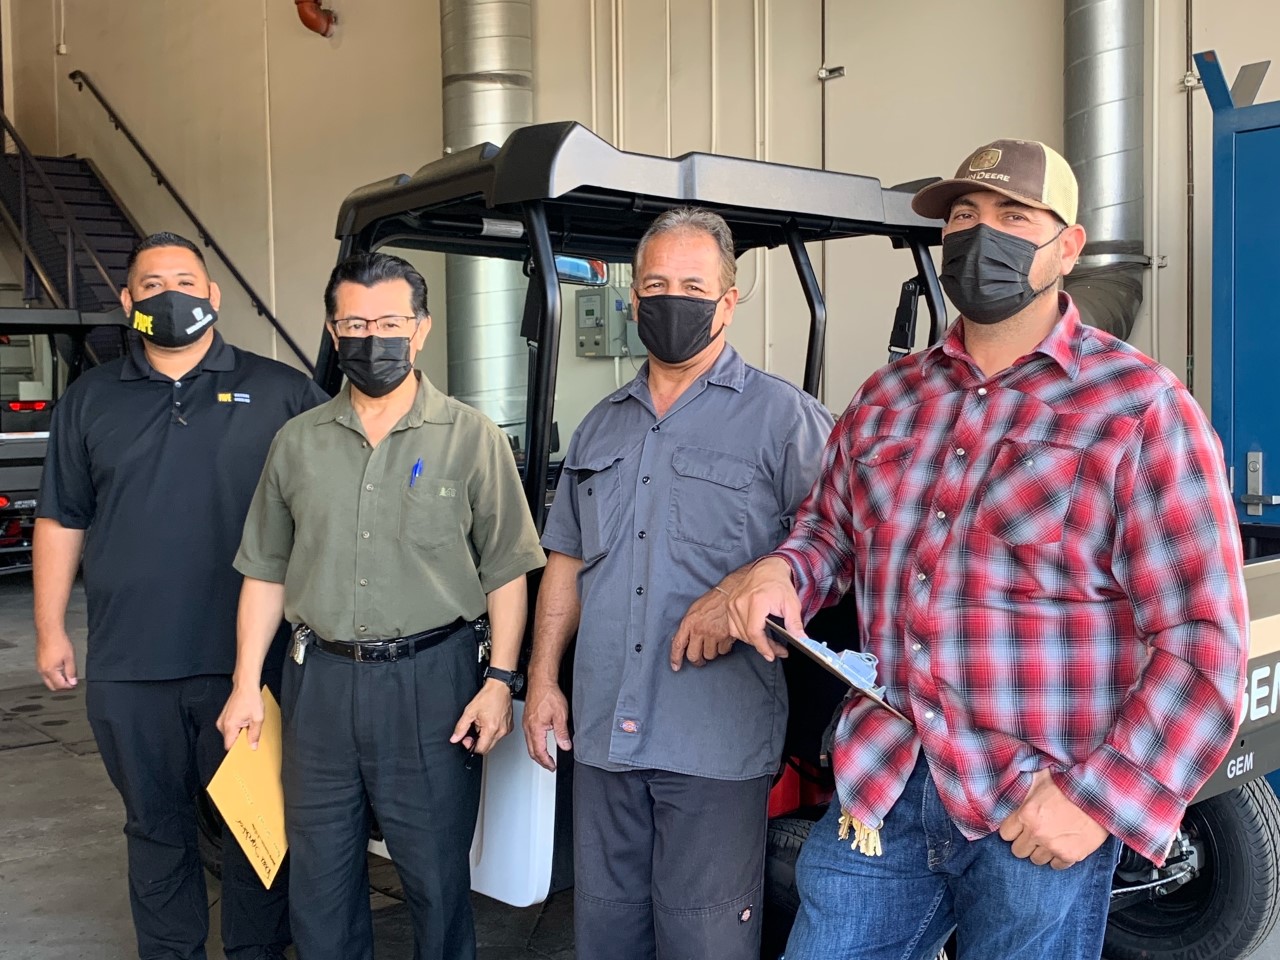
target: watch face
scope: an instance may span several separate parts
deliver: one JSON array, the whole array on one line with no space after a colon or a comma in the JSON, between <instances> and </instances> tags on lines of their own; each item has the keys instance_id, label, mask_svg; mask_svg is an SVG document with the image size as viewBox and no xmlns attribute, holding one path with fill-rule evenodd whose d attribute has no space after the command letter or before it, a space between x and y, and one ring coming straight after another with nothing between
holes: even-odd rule
<instances>
[{"instance_id":1,"label":"watch face","mask_svg":"<svg viewBox=\"0 0 1280 960\"><path fill-rule=\"evenodd\" d=\"M525 678L523 674L519 673L513 673L509 682L509 686L514 694L519 693L524 688Z\"/></svg>"}]
</instances>

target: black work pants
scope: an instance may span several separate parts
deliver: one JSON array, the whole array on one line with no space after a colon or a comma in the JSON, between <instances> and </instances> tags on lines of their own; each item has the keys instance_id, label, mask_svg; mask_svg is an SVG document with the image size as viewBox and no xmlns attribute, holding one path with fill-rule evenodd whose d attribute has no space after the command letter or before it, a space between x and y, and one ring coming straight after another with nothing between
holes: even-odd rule
<instances>
[{"instance_id":1,"label":"black work pants","mask_svg":"<svg viewBox=\"0 0 1280 960\"><path fill-rule=\"evenodd\" d=\"M606 771L580 763L574 767L573 802L575 861L575 949L577 960L756 960L759 956L767 807L772 776L731 782L655 770Z\"/></svg>"},{"instance_id":2,"label":"black work pants","mask_svg":"<svg viewBox=\"0 0 1280 960\"><path fill-rule=\"evenodd\" d=\"M163 681L87 681L86 701L88 716L104 765L125 806L130 901L141 960L204 960L208 923L208 905L204 874L197 847L196 798L214 774L226 753L215 723L231 691L231 678L219 674ZM233 836L224 831L222 847L222 938L229 960L259 958L268 948L283 949L290 941L287 911L287 863L267 891Z\"/></svg>"},{"instance_id":3,"label":"black work pants","mask_svg":"<svg viewBox=\"0 0 1280 960\"><path fill-rule=\"evenodd\" d=\"M290 895L294 937L300 960L372 960L373 944L367 873L368 808L372 807L403 885L415 933L414 960L472 960L475 956L475 933L470 901L470 848L477 820L481 778L480 757L467 770L465 749L448 741L462 712L479 688L475 631L469 624L436 646L392 663L360 663L308 647L302 665L286 660L283 682L283 774L287 829L292 861Z\"/></svg>"}]
</instances>

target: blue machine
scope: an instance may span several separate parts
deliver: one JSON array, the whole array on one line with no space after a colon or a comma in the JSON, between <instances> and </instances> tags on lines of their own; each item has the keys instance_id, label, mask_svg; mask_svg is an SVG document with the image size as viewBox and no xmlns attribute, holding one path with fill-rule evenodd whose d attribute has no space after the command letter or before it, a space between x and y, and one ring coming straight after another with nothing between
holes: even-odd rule
<instances>
[{"instance_id":1,"label":"blue machine","mask_svg":"<svg viewBox=\"0 0 1280 960\"><path fill-rule=\"evenodd\" d=\"M1280 398L1274 359L1277 339L1280 334L1280 302L1276 289L1280 274L1280 101L1253 104L1268 63L1248 65L1230 88L1215 52L1209 50L1194 57L1213 112L1213 221L1212 422L1222 440L1248 557L1277 553L1280 533ZM1266 776L1273 788L1280 792L1280 770Z\"/></svg>"},{"instance_id":2,"label":"blue machine","mask_svg":"<svg viewBox=\"0 0 1280 960\"><path fill-rule=\"evenodd\" d=\"M1280 538L1280 416L1275 357L1280 318L1277 284L1280 270L1280 101L1252 104L1268 64L1246 66L1233 87L1229 87L1215 52L1209 50L1194 57L1213 112L1213 294L1212 421L1223 442L1244 537Z\"/></svg>"}]
</instances>

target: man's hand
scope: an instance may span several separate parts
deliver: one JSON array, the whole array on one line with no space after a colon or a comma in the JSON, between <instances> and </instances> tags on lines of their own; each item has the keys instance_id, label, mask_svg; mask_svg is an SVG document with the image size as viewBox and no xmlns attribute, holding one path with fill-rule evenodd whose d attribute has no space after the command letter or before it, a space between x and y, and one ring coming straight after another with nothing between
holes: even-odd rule
<instances>
[{"instance_id":1,"label":"man's hand","mask_svg":"<svg viewBox=\"0 0 1280 960\"><path fill-rule=\"evenodd\" d=\"M730 627L732 634L750 644L768 661L788 655L785 646L770 639L766 634L764 626L766 618L770 615L781 617L788 632L796 636L804 636L800 601L791 580L790 566L783 559L771 557L760 561L748 572L732 595L729 605Z\"/></svg>"},{"instance_id":2,"label":"man's hand","mask_svg":"<svg viewBox=\"0 0 1280 960\"><path fill-rule=\"evenodd\" d=\"M1023 860L1029 857L1036 865L1050 864L1054 869L1065 869L1085 859L1099 848L1108 837L1107 831L1066 797L1053 781L1049 771L1042 769L1035 773L1031 790L1023 804L1003 821L999 831L1001 838L1012 843L1012 853Z\"/></svg>"},{"instance_id":3,"label":"man's hand","mask_svg":"<svg viewBox=\"0 0 1280 960\"><path fill-rule=\"evenodd\" d=\"M487 754L495 744L511 731L513 724L512 693L507 684L495 679L489 679L466 707L457 723L450 739L450 743L461 743L463 747L479 755ZM469 732L474 724L480 734L474 739Z\"/></svg>"},{"instance_id":4,"label":"man's hand","mask_svg":"<svg viewBox=\"0 0 1280 960\"><path fill-rule=\"evenodd\" d=\"M260 738L264 714L264 705L261 689L256 685L246 687L236 683L215 724L224 737L224 749L229 751L240 734L241 730L246 730L250 748L256 750Z\"/></svg>"},{"instance_id":5,"label":"man's hand","mask_svg":"<svg viewBox=\"0 0 1280 960\"><path fill-rule=\"evenodd\" d=\"M696 666L701 666L719 656L729 653L736 641L730 632L728 597L720 588L713 588L692 604L680 624L671 645L670 662L672 671L679 671L684 660Z\"/></svg>"},{"instance_id":6,"label":"man's hand","mask_svg":"<svg viewBox=\"0 0 1280 960\"><path fill-rule=\"evenodd\" d=\"M47 688L51 690L69 689L76 686L78 682L73 645L65 630L55 632L38 633L36 647L36 663L37 669Z\"/></svg>"},{"instance_id":7,"label":"man's hand","mask_svg":"<svg viewBox=\"0 0 1280 960\"><path fill-rule=\"evenodd\" d=\"M556 764L547 747L547 732L552 732L560 751L572 750L572 742L569 735L567 699L556 683L531 682L526 698L523 726L528 751L532 759L547 770L555 771Z\"/></svg>"}]
</instances>

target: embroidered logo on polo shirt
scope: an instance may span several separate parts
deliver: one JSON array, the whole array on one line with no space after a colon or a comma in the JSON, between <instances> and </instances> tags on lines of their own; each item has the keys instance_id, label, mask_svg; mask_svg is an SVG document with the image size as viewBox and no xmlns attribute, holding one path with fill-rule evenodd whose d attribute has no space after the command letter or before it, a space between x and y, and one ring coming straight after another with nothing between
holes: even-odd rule
<instances>
[{"instance_id":1,"label":"embroidered logo on polo shirt","mask_svg":"<svg viewBox=\"0 0 1280 960\"><path fill-rule=\"evenodd\" d=\"M449 497L456 498L456 487L445 486L441 486L438 495L442 497Z\"/></svg>"},{"instance_id":2,"label":"embroidered logo on polo shirt","mask_svg":"<svg viewBox=\"0 0 1280 960\"><path fill-rule=\"evenodd\" d=\"M242 403L247 404L251 403L251 395L247 393L241 393L221 392L217 394L217 402L224 403Z\"/></svg>"}]
</instances>

